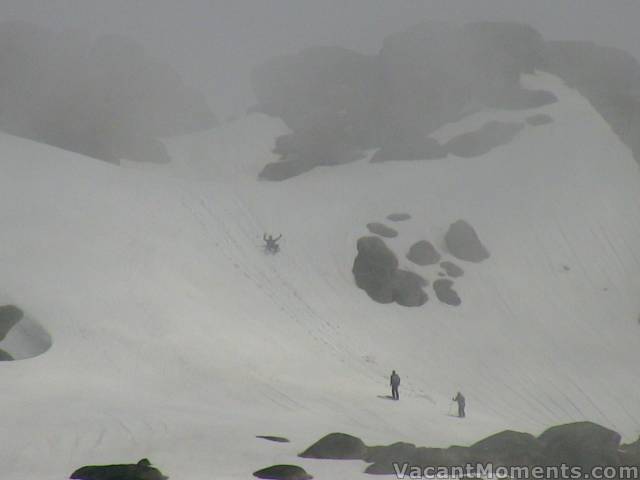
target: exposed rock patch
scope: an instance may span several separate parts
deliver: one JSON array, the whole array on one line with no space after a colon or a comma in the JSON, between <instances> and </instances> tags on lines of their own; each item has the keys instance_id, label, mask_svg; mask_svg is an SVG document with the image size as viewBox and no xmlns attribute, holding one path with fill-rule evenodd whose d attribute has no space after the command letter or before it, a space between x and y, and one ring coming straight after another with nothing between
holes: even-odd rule
<instances>
[{"instance_id":1,"label":"exposed rock patch","mask_svg":"<svg viewBox=\"0 0 640 480\"><path fill-rule=\"evenodd\" d=\"M489 258L490 254L479 238L474 228L469 224L463 220L459 220L451 225L445 236L445 242L450 253L458 259L477 263Z\"/></svg>"},{"instance_id":2,"label":"exposed rock patch","mask_svg":"<svg viewBox=\"0 0 640 480\"><path fill-rule=\"evenodd\" d=\"M407 259L416 264L422 266L432 265L437 263L441 260L441 256L433 245L427 241L424 240L417 242L411 246L409 251L406 256Z\"/></svg>"},{"instance_id":3,"label":"exposed rock patch","mask_svg":"<svg viewBox=\"0 0 640 480\"><path fill-rule=\"evenodd\" d=\"M357 245L358 253L353 266L353 272L357 287L366 291L370 298L379 303L390 303L395 302L405 306L418 306L423 304L429 299L422 288L427 282L417 274L398 269L398 260L394 253L389 249L381 238L372 236L360 238Z\"/></svg>"},{"instance_id":4,"label":"exposed rock patch","mask_svg":"<svg viewBox=\"0 0 640 480\"><path fill-rule=\"evenodd\" d=\"M391 284L393 301L402 306L409 307L416 307L424 305L428 300L428 295L424 292L423 287L427 287L428 283L423 277L413 272L398 269L395 273Z\"/></svg>"},{"instance_id":5,"label":"exposed rock patch","mask_svg":"<svg viewBox=\"0 0 640 480\"><path fill-rule=\"evenodd\" d=\"M370 232L385 238L393 238L398 236L398 232L392 228L389 227L381 223L374 222L367 224L367 228Z\"/></svg>"},{"instance_id":6,"label":"exposed rock patch","mask_svg":"<svg viewBox=\"0 0 640 480\"><path fill-rule=\"evenodd\" d=\"M439 279L433 282L433 288L435 292L438 299L439 300L444 303L453 306L459 306L462 302L456 291L452 289L453 285L453 281L448 279Z\"/></svg>"},{"instance_id":7,"label":"exposed rock patch","mask_svg":"<svg viewBox=\"0 0 640 480\"><path fill-rule=\"evenodd\" d=\"M469 158L483 155L500 146L505 145L512 141L519 132L523 129L524 125L520 123L510 123L495 121L491 121L484 125L478 130L461 134L451 139L445 146L448 152L458 157Z\"/></svg>"},{"instance_id":8,"label":"exposed rock patch","mask_svg":"<svg viewBox=\"0 0 640 480\"><path fill-rule=\"evenodd\" d=\"M331 433L321 439L298 456L305 458L328 459L364 459L367 453L367 447L361 439L344 433Z\"/></svg>"},{"instance_id":9,"label":"exposed rock patch","mask_svg":"<svg viewBox=\"0 0 640 480\"><path fill-rule=\"evenodd\" d=\"M554 118L546 114L535 114L537 115L530 116L526 118L526 123L532 126L540 126L552 123Z\"/></svg>"},{"instance_id":10,"label":"exposed rock patch","mask_svg":"<svg viewBox=\"0 0 640 480\"><path fill-rule=\"evenodd\" d=\"M444 261L439 264L445 271L448 276L453 278L457 278L463 276L464 272L462 268L455 264L449 261Z\"/></svg>"},{"instance_id":11,"label":"exposed rock patch","mask_svg":"<svg viewBox=\"0 0 640 480\"><path fill-rule=\"evenodd\" d=\"M253 473L255 477L263 479L280 480L309 480L314 478L302 468L294 465L275 465L260 470Z\"/></svg>"},{"instance_id":12,"label":"exposed rock patch","mask_svg":"<svg viewBox=\"0 0 640 480\"><path fill-rule=\"evenodd\" d=\"M86 466L77 470L71 475L70 479L75 480L166 480L170 477L165 476L157 469L151 466L151 463L146 459L142 459L136 464L128 464L97 466Z\"/></svg>"},{"instance_id":13,"label":"exposed rock patch","mask_svg":"<svg viewBox=\"0 0 640 480\"><path fill-rule=\"evenodd\" d=\"M411 219L411 215L406 213L394 213L387 216L387 219L394 222L399 222L406 221L410 219Z\"/></svg>"},{"instance_id":14,"label":"exposed rock patch","mask_svg":"<svg viewBox=\"0 0 640 480\"><path fill-rule=\"evenodd\" d=\"M489 458L498 466L513 466L522 465L526 466L539 465L544 460L542 443L531 434L508 430L496 434L482 440L474 444L469 448L473 453L482 458Z\"/></svg>"}]
</instances>

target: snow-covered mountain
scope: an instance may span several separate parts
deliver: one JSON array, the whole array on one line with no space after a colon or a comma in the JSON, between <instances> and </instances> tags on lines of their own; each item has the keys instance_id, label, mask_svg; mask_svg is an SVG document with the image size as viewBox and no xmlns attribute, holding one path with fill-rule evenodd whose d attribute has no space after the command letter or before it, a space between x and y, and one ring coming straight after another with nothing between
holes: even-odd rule
<instances>
[{"instance_id":1,"label":"snow-covered mountain","mask_svg":"<svg viewBox=\"0 0 640 480\"><path fill-rule=\"evenodd\" d=\"M539 112L551 116L553 123L525 126L510 142L476 158L449 157L430 161L371 163L366 159L345 165L320 168L283 182L258 181L258 173L272 158L273 139L287 131L281 121L257 114L208 132L167 141L172 164L118 167L7 135L0 136L1 249L0 297L24 310L27 317L0 343L0 347L22 361L0 363L3 381L0 462L5 480L61 480L81 465L134 461L147 456L174 480L246 479L257 469L276 463L302 464L317 480L365 478L362 462L320 462L295 456L327 432L340 431L356 435L370 444L407 441L434 446L466 444L507 427L536 433L553 424L586 419L601 423L633 441L640 432L638 365L640 358L640 174L631 154L587 101L555 77L540 73L525 79L526 86L554 92L559 102L528 111L483 111L442 128L432 136L442 142L492 121L521 122ZM404 257L412 243L427 239L450 261L443 239L449 225L461 218L473 225L492 257L479 264L454 261L466 271L454 284L463 301L457 308L441 303L428 287L429 302L416 309L376 303L355 285L352 270L358 238L368 235L369 222L383 222L400 233L386 243L400 259L400 266L436 281L439 268L415 266ZM466 393L468 419L448 417L451 396L459 389ZM283 233L281 254L266 256L261 248L263 232ZM388 376L393 368L402 376L401 402L387 402ZM254 436L285 435L292 443L274 445ZM410 213L409 221L387 222L387 214Z\"/></svg>"}]
</instances>

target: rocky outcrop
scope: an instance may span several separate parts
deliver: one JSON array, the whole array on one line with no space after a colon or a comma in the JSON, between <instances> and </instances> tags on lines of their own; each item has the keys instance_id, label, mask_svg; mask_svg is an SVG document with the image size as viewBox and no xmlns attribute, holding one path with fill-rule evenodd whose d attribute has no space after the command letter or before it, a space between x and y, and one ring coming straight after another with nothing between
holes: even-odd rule
<instances>
[{"instance_id":1,"label":"rocky outcrop","mask_svg":"<svg viewBox=\"0 0 640 480\"><path fill-rule=\"evenodd\" d=\"M474 228L464 220L459 220L451 225L445 236L445 243L450 253L458 259L477 263L489 258L490 254L479 238Z\"/></svg>"}]
</instances>

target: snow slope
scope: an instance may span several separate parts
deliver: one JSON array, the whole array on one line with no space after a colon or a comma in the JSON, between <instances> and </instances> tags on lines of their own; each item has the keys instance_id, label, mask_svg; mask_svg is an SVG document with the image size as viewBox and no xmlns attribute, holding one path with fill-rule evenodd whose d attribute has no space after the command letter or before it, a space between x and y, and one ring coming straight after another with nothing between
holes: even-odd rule
<instances>
[{"instance_id":1,"label":"snow slope","mask_svg":"<svg viewBox=\"0 0 640 480\"><path fill-rule=\"evenodd\" d=\"M276 463L299 463L319 480L364 478L362 462L328 462L297 459L294 455L328 432L341 431L360 436L369 444L405 441L434 446L470 443L504 428L538 432L555 423L586 419L614 428L630 441L640 434L638 363L640 359L640 175L632 156L588 103L554 77L540 74L526 79L529 85L554 91L561 101L535 111L551 114L554 124L526 128L513 142L478 158L418 162L370 164L365 161L315 171L281 183L258 182L257 173L269 160L274 137L286 130L280 121L257 115L208 133L173 140L168 144L176 163L151 169L121 168L6 135L0 136L1 201L0 295L19 306L50 333L53 345L43 356L0 364L3 382L0 460L5 480L60 480L82 465L127 462L147 457L174 480L245 479L255 470ZM351 272L357 238L368 233L364 225L394 212L409 212L413 220L393 225L401 234L389 243L399 255L403 266L435 278L435 271L409 265L402 258L409 245L425 236L444 252L442 237L451 223L462 217L473 225L493 256L481 265L460 263L467 273L455 283L464 303L456 308L439 303L432 292L426 306L414 309L376 304L355 287ZM530 112L483 112L437 132L443 140L490 120L523 120ZM262 231L283 232L282 255L265 256L260 247ZM468 396L468 418L463 421L446 415L456 389ZM392 367L402 375L401 402L383 400ZM291 444L273 444L253 437L260 434L286 435Z\"/></svg>"}]
</instances>

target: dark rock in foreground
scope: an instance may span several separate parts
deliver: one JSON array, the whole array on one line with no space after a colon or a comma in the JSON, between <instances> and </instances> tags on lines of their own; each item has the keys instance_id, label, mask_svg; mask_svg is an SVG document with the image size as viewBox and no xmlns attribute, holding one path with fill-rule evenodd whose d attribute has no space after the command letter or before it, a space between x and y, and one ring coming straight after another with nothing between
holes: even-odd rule
<instances>
[{"instance_id":1,"label":"dark rock in foreground","mask_svg":"<svg viewBox=\"0 0 640 480\"><path fill-rule=\"evenodd\" d=\"M11 329L23 318L23 313L18 307L11 305L7 305L5 306L0 306L0 340L3 340Z\"/></svg>"},{"instance_id":2,"label":"dark rock in foreground","mask_svg":"<svg viewBox=\"0 0 640 480\"><path fill-rule=\"evenodd\" d=\"M553 465L565 464L582 467L586 470L601 465L613 466L621 464L618 450L621 438L618 433L591 422L580 422L552 427L538 437L544 448L543 453L546 463Z\"/></svg>"},{"instance_id":3,"label":"dark rock in foreground","mask_svg":"<svg viewBox=\"0 0 640 480\"><path fill-rule=\"evenodd\" d=\"M530 116L526 118L526 123L532 126L539 126L549 124L553 122L553 118L546 114L535 114L537 115Z\"/></svg>"},{"instance_id":4,"label":"dark rock in foreground","mask_svg":"<svg viewBox=\"0 0 640 480\"><path fill-rule=\"evenodd\" d=\"M440 262L440 266L444 269L446 273L449 277L456 278L460 277L464 274L464 270L460 267L453 263L449 261Z\"/></svg>"},{"instance_id":5,"label":"dark rock in foreground","mask_svg":"<svg viewBox=\"0 0 640 480\"><path fill-rule=\"evenodd\" d=\"M4 350L0 349L0 361L12 361L14 360L13 356Z\"/></svg>"},{"instance_id":6,"label":"dark rock in foreground","mask_svg":"<svg viewBox=\"0 0 640 480\"><path fill-rule=\"evenodd\" d=\"M406 213L394 213L387 216L388 220L396 222L400 222L405 221L411 219L411 215Z\"/></svg>"},{"instance_id":7,"label":"dark rock in foreground","mask_svg":"<svg viewBox=\"0 0 640 480\"><path fill-rule=\"evenodd\" d=\"M357 286L366 291L370 298L379 303L390 303L395 302L404 306L420 306L428 300L427 294L421 288L427 284L423 278L412 272L399 270L397 257L386 245L382 239L373 236L360 238L357 245L358 253L352 270Z\"/></svg>"},{"instance_id":8,"label":"dark rock in foreground","mask_svg":"<svg viewBox=\"0 0 640 480\"><path fill-rule=\"evenodd\" d=\"M287 438L283 437L268 435L257 435L256 438L278 443L287 443L291 442Z\"/></svg>"},{"instance_id":9,"label":"dark rock in foreground","mask_svg":"<svg viewBox=\"0 0 640 480\"><path fill-rule=\"evenodd\" d=\"M433 288L435 292L438 299L439 300L444 303L453 306L459 306L462 302L456 291L452 289L453 281L448 279L439 279L433 282Z\"/></svg>"},{"instance_id":10,"label":"dark rock in foreground","mask_svg":"<svg viewBox=\"0 0 640 480\"><path fill-rule=\"evenodd\" d=\"M314 478L306 472L303 468L293 465L275 465L260 470L253 473L255 477L263 479L282 480L309 480Z\"/></svg>"},{"instance_id":11,"label":"dark rock in foreground","mask_svg":"<svg viewBox=\"0 0 640 480\"><path fill-rule=\"evenodd\" d=\"M483 458L489 458L497 466L530 466L543 464L543 444L531 434L508 430L496 434L484 439L468 448L476 455Z\"/></svg>"},{"instance_id":12,"label":"dark rock in foreground","mask_svg":"<svg viewBox=\"0 0 640 480\"><path fill-rule=\"evenodd\" d=\"M483 155L500 146L505 145L512 141L519 132L523 129L524 125L519 123L508 123L495 121L491 121L484 125L478 130L461 134L451 139L445 146L448 152L458 157L469 158Z\"/></svg>"},{"instance_id":13,"label":"dark rock in foreground","mask_svg":"<svg viewBox=\"0 0 640 480\"><path fill-rule=\"evenodd\" d=\"M86 466L77 470L71 475L70 479L75 480L165 480L170 478L161 474L159 470L151 466L151 463L146 459L142 459L136 464L109 465L103 466Z\"/></svg>"},{"instance_id":14,"label":"dark rock in foreground","mask_svg":"<svg viewBox=\"0 0 640 480\"><path fill-rule=\"evenodd\" d=\"M486 248L481 242L476 232L473 227L463 220L459 220L451 225L445 236L445 241L450 253L458 259L477 263L489 258L490 254Z\"/></svg>"},{"instance_id":15,"label":"dark rock in foreground","mask_svg":"<svg viewBox=\"0 0 640 480\"><path fill-rule=\"evenodd\" d=\"M305 458L328 459L365 459L367 452L367 448L361 439L344 433L331 433L321 439L298 456Z\"/></svg>"},{"instance_id":16,"label":"dark rock in foreground","mask_svg":"<svg viewBox=\"0 0 640 480\"><path fill-rule=\"evenodd\" d=\"M407 259L416 264L422 266L432 265L437 263L441 260L441 256L433 245L429 242L424 240L415 243L411 246L409 251L406 256Z\"/></svg>"},{"instance_id":17,"label":"dark rock in foreground","mask_svg":"<svg viewBox=\"0 0 640 480\"><path fill-rule=\"evenodd\" d=\"M395 230L380 223L375 222L367 224L367 228L370 232L383 237L388 238L393 238L398 236L398 232Z\"/></svg>"}]
</instances>

